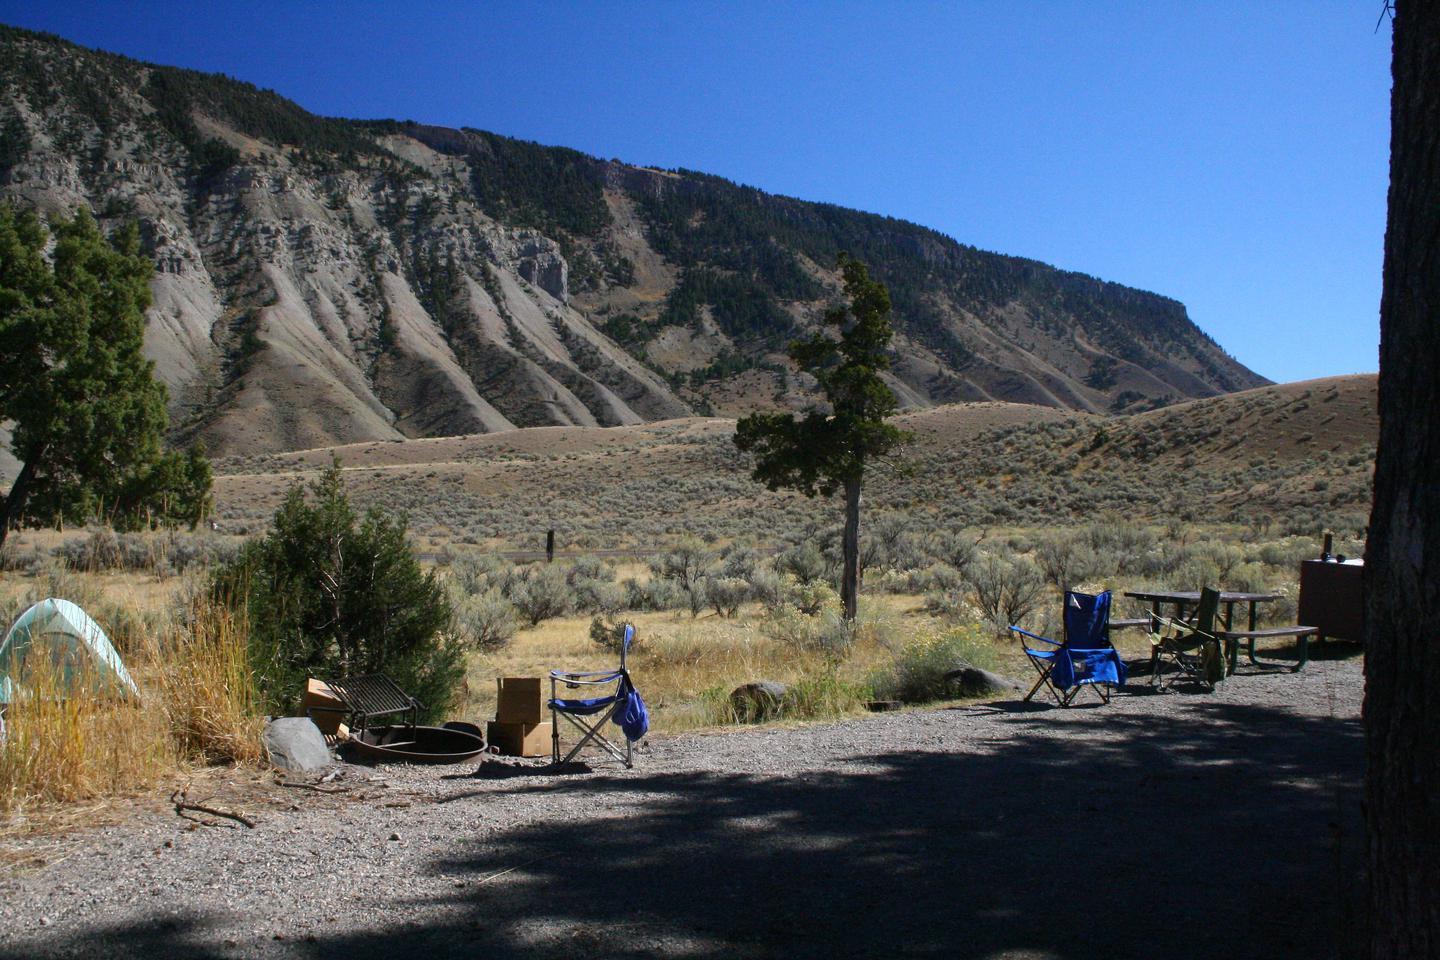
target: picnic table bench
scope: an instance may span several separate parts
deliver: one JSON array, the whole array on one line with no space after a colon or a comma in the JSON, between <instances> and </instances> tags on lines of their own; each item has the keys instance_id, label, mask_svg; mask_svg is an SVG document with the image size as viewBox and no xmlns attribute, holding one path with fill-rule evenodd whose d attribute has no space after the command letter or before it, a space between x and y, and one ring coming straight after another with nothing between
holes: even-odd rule
<instances>
[{"instance_id":1,"label":"picnic table bench","mask_svg":"<svg viewBox=\"0 0 1440 960\"><path fill-rule=\"evenodd\" d=\"M1309 652L1308 645L1309 637L1318 632L1316 627L1299 625L1262 628L1257 628L1257 605L1282 598L1282 594L1220 591L1220 602L1225 608L1221 618L1224 628L1215 632L1224 645L1228 672L1233 674L1238 664L1239 645L1244 642L1248 661L1254 666L1278 666L1283 665L1259 660L1255 655L1256 640L1294 636L1297 640L1298 660L1293 666L1287 665L1291 672L1297 672L1307 664ZM1186 608L1198 605L1201 591L1127 591L1124 596L1151 603L1153 616L1159 617L1162 604L1171 604L1175 606L1178 619L1182 619ZM1234 606L1242 603L1248 605L1247 629L1233 629Z\"/></svg>"}]
</instances>

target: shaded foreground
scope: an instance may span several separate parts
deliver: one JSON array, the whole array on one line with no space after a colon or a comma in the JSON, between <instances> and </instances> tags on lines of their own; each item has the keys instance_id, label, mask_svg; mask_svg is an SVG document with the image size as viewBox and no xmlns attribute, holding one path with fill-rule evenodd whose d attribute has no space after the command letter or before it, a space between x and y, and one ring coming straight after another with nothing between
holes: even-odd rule
<instances>
[{"instance_id":1,"label":"shaded foreground","mask_svg":"<svg viewBox=\"0 0 1440 960\"><path fill-rule=\"evenodd\" d=\"M632 770L546 776L502 766L379 770L390 798L406 797L409 807L295 791L295 808L258 812L256 830L188 830L177 817L148 816L124 828L72 838L62 860L0 883L0 956L223 957L794 957L906 955L960 957L1322 957L1348 954L1359 900L1361 737L1359 660L1320 660L1298 675L1251 672L1234 678L1216 696L1148 694L1144 679L1108 707L1063 711L1005 703L885 716L795 730L770 729L655 741Z\"/></svg>"}]
</instances>

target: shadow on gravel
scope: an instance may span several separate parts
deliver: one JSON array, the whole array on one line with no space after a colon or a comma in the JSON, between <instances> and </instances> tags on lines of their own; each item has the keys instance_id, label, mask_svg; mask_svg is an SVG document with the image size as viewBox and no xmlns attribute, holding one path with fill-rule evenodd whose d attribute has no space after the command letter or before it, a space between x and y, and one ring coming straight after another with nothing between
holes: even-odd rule
<instances>
[{"instance_id":1,"label":"shadow on gravel","mask_svg":"<svg viewBox=\"0 0 1440 960\"><path fill-rule=\"evenodd\" d=\"M403 925L415 898L401 878L384 878L394 888L395 929L287 944L290 955L345 958L552 957L940 957L1171 958L1328 957L1346 954L1355 914L1362 825L1358 810L1363 748L1359 721L1306 718L1256 706L1188 698L1176 716L1144 717L1113 710L1098 719L1068 711L988 713L996 735L959 754L887 751L885 742L855 743L855 755L829 771L785 778L716 772L504 784L502 794L563 793L577 807L599 800L634 804L629 813L597 821L562 816L487 838L483 846L457 836L454 853L427 865L435 875L458 879L434 905L446 919L423 927ZM209 956L181 932L167 945L139 929L113 932L112 957Z\"/></svg>"}]
</instances>

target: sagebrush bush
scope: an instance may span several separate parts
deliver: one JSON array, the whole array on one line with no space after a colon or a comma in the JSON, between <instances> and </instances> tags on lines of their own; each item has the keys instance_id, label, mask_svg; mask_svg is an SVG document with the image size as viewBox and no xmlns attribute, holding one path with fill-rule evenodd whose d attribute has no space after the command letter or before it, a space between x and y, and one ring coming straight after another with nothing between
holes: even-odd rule
<instances>
[{"instance_id":1,"label":"sagebrush bush","mask_svg":"<svg viewBox=\"0 0 1440 960\"><path fill-rule=\"evenodd\" d=\"M779 573L788 574L803 585L834 580L835 568L814 543L805 541L784 551L775 557L774 568Z\"/></svg>"},{"instance_id":2,"label":"sagebrush bush","mask_svg":"<svg viewBox=\"0 0 1440 960\"><path fill-rule=\"evenodd\" d=\"M452 582L458 590L468 595L484 594L493 588L503 588L513 574L513 563L493 554L464 551L451 556L448 571Z\"/></svg>"},{"instance_id":3,"label":"sagebrush bush","mask_svg":"<svg viewBox=\"0 0 1440 960\"><path fill-rule=\"evenodd\" d=\"M720 617L734 617L739 609L750 597L750 585L744 578L723 576L719 577L711 576L704 581L704 594L708 602Z\"/></svg>"},{"instance_id":4,"label":"sagebrush bush","mask_svg":"<svg viewBox=\"0 0 1440 960\"><path fill-rule=\"evenodd\" d=\"M621 585L625 593L624 609L643 611L664 611L680 609L688 605L689 595L675 582L670 580L654 579L643 581L633 578L627 578Z\"/></svg>"},{"instance_id":5,"label":"sagebrush bush","mask_svg":"<svg viewBox=\"0 0 1440 960\"><path fill-rule=\"evenodd\" d=\"M997 658L993 645L987 641L984 630L974 624L945 631L917 636L898 650L892 663L872 674L870 684L877 698L912 703L926 703L954 696L954 686L944 679L947 674L967 665L989 670L994 668Z\"/></svg>"},{"instance_id":6,"label":"sagebrush bush","mask_svg":"<svg viewBox=\"0 0 1440 960\"><path fill-rule=\"evenodd\" d=\"M1003 633L1009 625L1021 622L1035 607L1045 594L1045 585L1043 576L1033 562L1024 556L1006 557L990 551L970 566L966 576L972 600L997 633Z\"/></svg>"},{"instance_id":7,"label":"sagebrush bush","mask_svg":"<svg viewBox=\"0 0 1440 960\"><path fill-rule=\"evenodd\" d=\"M1103 572L1101 560L1095 549L1081 537L1073 534L1062 534L1043 539L1035 549L1035 559L1041 571L1049 582L1061 591L1068 590Z\"/></svg>"},{"instance_id":8,"label":"sagebrush bush","mask_svg":"<svg viewBox=\"0 0 1440 960\"><path fill-rule=\"evenodd\" d=\"M685 536L676 545L649 564L653 578L673 582L684 592L692 619L709 604L706 589L708 579L719 564L717 555L698 539L692 536Z\"/></svg>"},{"instance_id":9,"label":"sagebrush bush","mask_svg":"<svg viewBox=\"0 0 1440 960\"><path fill-rule=\"evenodd\" d=\"M598 615L593 617L590 623L588 633L591 640L606 651L619 657L624 644L624 632L628 622L621 620L612 620ZM641 641L641 634L638 629L632 635L630 649L632 653L638 651Z\"/></svg>"},{"instance_id":10,"label":"sagebrush bush","mask_svg":"<svg viewBox=\"0 0 1440 960\"><path fill-rule=\"evenodd\" d=\"M574 596L563 567L555 564L534 564L521 568L517 568L506 584L505 595L530 625L534 626L547 619L566 616L574 609Z\"/></svg>"},{"instance_id":11,"label":"sagebrush bush","mask_svg":"<svg viewBox=\"0 0 1440 960\"><path fill-rule=\"evenodd\" d=\"M519 617L517 609L504 595L499 586L491 586L482 593L473 594L453 593L451 599L453 609L455 633L477 649L491 652L501 649L512 640L519 627Z\"/></svg>"},{"instance_id":12,"label":"sagebrush bush","mask_svg":"<svg viewBox=\"0 0 1440 960\"><path fill-rule=\"evenodd\" d=\"M785 593L784 602L796 608L802 615L813 617L818 615L825 609L837 609L840 603L839 593L828 583L816 580L791 583Z\"/></svg>"}]
</instances>

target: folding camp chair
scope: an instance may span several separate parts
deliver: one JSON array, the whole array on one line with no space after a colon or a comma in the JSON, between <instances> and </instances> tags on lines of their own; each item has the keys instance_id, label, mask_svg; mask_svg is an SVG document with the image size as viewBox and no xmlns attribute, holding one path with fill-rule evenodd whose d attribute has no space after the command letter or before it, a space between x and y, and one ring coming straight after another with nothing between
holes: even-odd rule
<instances>
[{"instance_id":1,"label":"folding camp chair","mask_svg":"<svg viewBox=\"0 0 1440 960\"><path fill-rule=\"evenodd\" d=\"M626 662L634 634L633 625L625 624L621 646L619 670L606 672L579 672L551 671L551 697L548 704L552 714L552 759L555 764L569 763L588 744L593 742L629 768L633 767L633 744L644 736L648 729L648 711L629 675ZM613 692L603 696L583 699L561 699L557 695L560 683L571 688L615 685ZM560 718L565 719L583 735L562 759L560 753ZM602 733L606 721L620 725L625 735L624 752Z\"/></svg>"},{"instance_id":2,"label":"folding camp chair","mask_svg":"<svg viewBox=\"0 0 1440 960\"><path fill-rule=\"evenodd\" d=\"M1220 606L1220 591L1205 586L1202 590L1195 616L1192 620L1175 619L1152 615L1152 633L1151 684L1163 693L1178 680L1190 680L1212 692L1225 675L1225 652L1215 626ZM1162 676L1162 666L1167 663L1175 668L1168 679Z\"/></svg>"},{"instance_id":3,"label":"folding camp chair","mask_svg":"<svg viewBox=\"0 0 1440 960\"><path fill-rule=\"evenodd\" d=\"M1111 595L1108 590L1097 596L1067 590L1064 599L1064 640L1058 642L1012 625L1009 629L1025 638L1049 644L1055 649L1035 649L1020 640L1025 654L1039 677L1023 700L1028 701L1044 686L1062 707L1071 705L1082 689L1088 687L1105 703L1109 703L1113 687L1124 685L1128 669L1109 639L1108 624Z\"/></svg>"}]
</instances>

